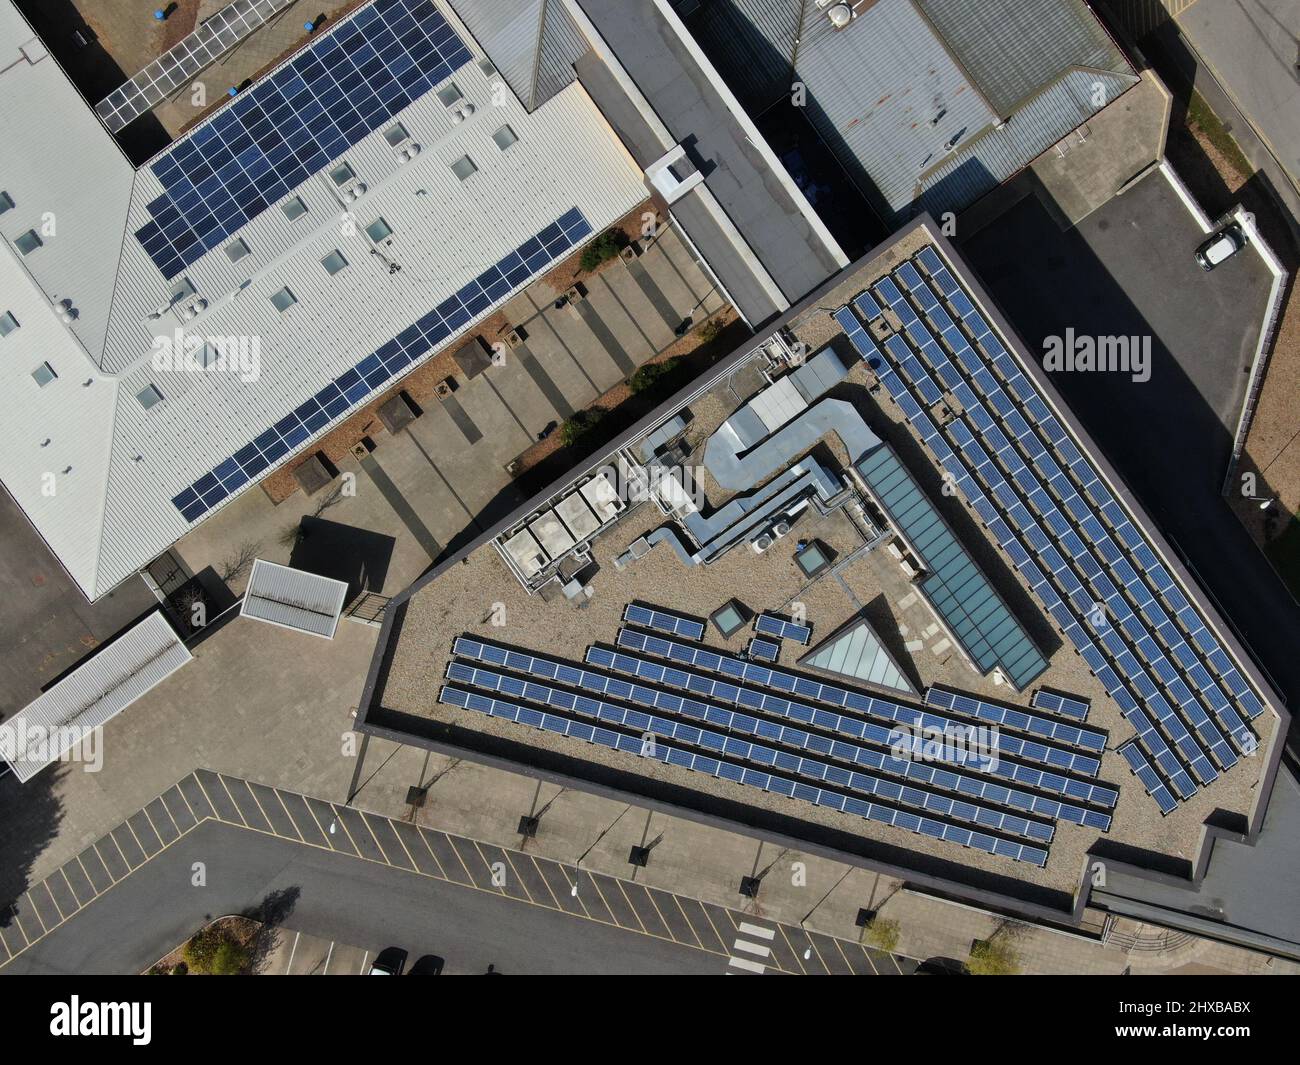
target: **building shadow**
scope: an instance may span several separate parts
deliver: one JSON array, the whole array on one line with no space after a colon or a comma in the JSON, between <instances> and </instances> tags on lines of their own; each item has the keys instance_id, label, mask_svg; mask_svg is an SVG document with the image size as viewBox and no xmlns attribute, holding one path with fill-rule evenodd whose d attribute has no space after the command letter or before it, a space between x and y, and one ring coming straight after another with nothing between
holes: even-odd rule
<instances>
[{"instance_id":1,"label":"building shadow","mask_svg":"<svg viewBox=\"0 0 1300 1065\"><path fill-rule=\"evenodd\" d=\"M71 0L15 0L16 5L91 108L135 75L137 71L124 72L102 43ZM171 135L151 112L137 117L113 138L137 168L172 142Z\"/></svg>"},{"instance_id":2,"label":"building shadow","mask_svg":"<svg viewBox=\"0 0 1300 1065\"><path fill-rule=\"evenodd\" d=\"M1151 336L1151 382L1134 386L1126 376L1109 373L1051 373L1051 381L1117 473L1209 594L1289 702L1300 697L1300 658L1294 654L1295 633L1300 632L1300 609L1219 492L1231 455L1233 434L1181 366L1180 357L1196 357L1198 352L1172 351L1076 227L1062 231L1040 199L1050 197L1031 173L1026 176L1036 189L962 247L983 284L1032 354L1042 352L1046 337L1063 337L1068 327L1083 336Z\"/></svg>"},{"instance_id":3,"label":"building shadow","mask_svg":"<svg viewBox=\"0 0 1300 1065\"><path fill-rule=\"evenodd\" d=\"M305 515L300 523L302 533L293 549L289 562L290 567L348 583L349 598L364 590L380 591L384 586L396 542L394 537L358 527L335 522L320 517Z\"/></svg>"},{"instance_id":4,"label":"building shadow","mask_svg":"<svg viewBox=\"0 0 1300 1065\"><path fill-rule=\"evenodd\" d=\"M64 816L63 800L57 795L57 784L64 774L81 770L72 763L57 762L24 784L10 772L0 779L0 929L11 927L15 917L11 903L32 886L32 871L37 861L57 835Z\"/></svg>"}]
</instances>

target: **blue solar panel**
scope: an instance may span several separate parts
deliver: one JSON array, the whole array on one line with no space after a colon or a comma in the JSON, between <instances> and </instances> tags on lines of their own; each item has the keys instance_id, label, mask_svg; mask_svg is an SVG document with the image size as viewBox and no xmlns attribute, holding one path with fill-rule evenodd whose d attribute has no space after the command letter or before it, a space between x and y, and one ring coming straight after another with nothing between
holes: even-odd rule
<instances>
[{"instance_id":1,"label":"blue solar panel","mask_svg":"<svg viewBox=\"0 0 1300 1065\"><path fill-rule=\"evenodd\" d=\"M166 191L147 205L151 220L134 234L165 278L171 279L411 103L470 61L473 56L430 0L376 0L319 37L298 56L240 96L150 166Z\"/></svg>"},{"instance_id":2,"label":"blue solar panel","mask_svg":"<svg viewBox=\"0 0 1300 1065\"><path fill-rule=\"evenodd\" d=\"M1138 747L1137 740L1131 740L1117 748L1118 753L1123 757L1145 788L1148 794L1154 798L1160 808L1162 815L1166 815L1176 808L1177 802L1166 785L1162 782Z\"/></svg>"},{"instance_id":3,"label":"blue solar panel","mask_svg":"<svg viewBox=\"0 0 1300 1065\"><path fill-rule=\"evenodd\" d=\"M254 440L175 496L172 501L185 520L191 523L316 434L468 323L473 316L468 308L483 299L488 288L504 277L512 288L522 284L593 232L580 210L575 208L525 243L399 334L258 435Z\"/></svg>"},{"instance_id":4,"label":"blue solar panel","mask_svg":"<svg viewBox=\"0 0 1300 1065\"><path fill-rule=\"evenodd\" d=\"M749 642L748 651L749 657L764 661L776 661L779 656L779 644L773 641L754 638Z\"/></svg>"},{"instance_id":5,"label":"blue solar panel","mask_svg":"<svg viewBox=\"0 0 1300 1065\"><path fill-rule=\"evenodd\" d=\"M787 639L804 645L808 645L811 635L811 626L798 624L770 614L764 613L757 616L755 620L755 629L760 633L782 639Z\"/></svg>"},{"instance_id":6,"label":"blue solar panel","mask_svg":"<svg viewBox=\"0 0 1300 1065\"><path fill-rule=\"evenodd\" d=\"M976 820L997 830L1046 843L1053 837L1052 827L1011 813L993 811L847 769L706 730L693 725L635 711L598 699L579 699L566 692L453 662L447 670L451 680L596 718L600 722L634 729L643 735L637 738L527 707L446 684L439 694L440 701L586 740L746 784L868 816L862 809L872 805L787 780L775 787L765 773L680 750L662 741L661 737L765 765L772 765L809 779L851 789L946 816ZM919 831L923 819L898 809L877 807L879 814L871 819ZM849 744L835 744L838 754L856 763L861 756L883 757ZM960 835L951 834L954 826L940 826L933 838L952 839L972 847L969 830ZM754 719L732 714L731 725L752 733L757 725ZM784 730L790 743L801 736L805 744L813 738L799 730ZM485 646L462 638L456 644L467 653ZM1028 847L1036 864L1046 859L1046 850ZM556 665L534 658L544 675ZM590 678L608 683L610 679L587 673ZM665 692L657 697L674 698Z\"/></svg>"},{"instance_id":7,"label":"blue solar panel","mask_svg":"<svg viewBox=\"0 0 1300 1065\"><path fill-rule=\"evenodd\" d=\"M625 607L624 620L634 624L645 626L693 640L699 640L703 638L705 626L702 622L672 614L662 610L633 603Z\"/></svg>"},{"instance_id":8,"label":"blue solar panel","mask_svg":"<svg viewBox=\"0 0 1300 1065\"><path fill-rule=\"evenodd\" d=\"M1081 722L1085 721L1089 713L1090 703L1085 699L1063 695L1043 689L1037 689L1030 702L1034 707L1070 717Z\"/></svg>"}]
</instances>

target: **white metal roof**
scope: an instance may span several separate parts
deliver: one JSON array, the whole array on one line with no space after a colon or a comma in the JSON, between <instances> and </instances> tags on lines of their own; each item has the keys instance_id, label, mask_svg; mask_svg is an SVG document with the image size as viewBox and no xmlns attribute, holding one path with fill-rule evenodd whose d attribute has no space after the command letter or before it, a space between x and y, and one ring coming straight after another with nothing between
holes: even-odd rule
<instances>
[{"instance_id":1,"label":"white metal roof","mask_svg":"<svg viewBox=\"0 0 1300 1065\"><path fill-rule=\"evenodd\" d=\"M348 587L345 582L295 569L257 558L254 563L240 612L243 616L329 639L333 638L347 598Z\"/></svg>"},{"instance_id":2,"label":"white metal roof","mask_svg":"<svg viewBox=\"0 0 1300 1065\"><path fill-rule=\"evenodd\" d=\"M160 611L155 611L83 662L34 701L0 725L0 754L11 766L19 780L26 782L73 747L83 733L104 724L191 660L191 655Z\"/></svg>"},{"instance_id":3,"label":"white metal roof","mask_svg":"<svg viewBox=\"0 0 1300 1065\"><path fill-rule=\"evenodd\" d=\"M0 407L10 432L0 455L0 477L86 595L92 599L112 589L193 527L171 502L179 493L509 252L577 206L596 234L646 199L642 173L580 85L571 84L530 115L504 84L470 62L450 77L476 110L459 123L430 91L396 115L422 150L404 163L377 130L343 155L368 188L352 208L355 225L344 226L344 206L322 170L237 231L251 252L236 264L217 246L183 272L207 306L188 323L164 308L181 278L167 282L134 236L163 188L148 166L134 172L52 59L13 62L0 44L0 190L10 190L17 206L0 217L0 313L13 312L21 327L0 342ZM154 369L153 345L178 330L189 337L245 337L260 344L259 375L252 381L233 373ZM59 220L58 234L24 259L11 244L47 211ZM394 230L389 256L402 266L394 275L374 255L361 227L382 216ZM0 2L0 41L32 37L10 0ZM328 275L319 260L338 249L349 264L339 276ZM297 195L308 213L291 223L277 207ZM40 389L30 372L47 360L59 377ZM287 286L298 302L282 314L268 298ZM151 383L165 398L146 411L135 397ZM478 171L462 182L449 166L466 154ZM503 151L491 136L507 123L519 140ZM56 309L61 299L71 298L78 314L64 323ZM523 282L462 327L466 331L529 281ZM386 383L385 389L426 360L427 354ZM327 433L346 412L315 433Z\"/></svg>"}]
</instances>

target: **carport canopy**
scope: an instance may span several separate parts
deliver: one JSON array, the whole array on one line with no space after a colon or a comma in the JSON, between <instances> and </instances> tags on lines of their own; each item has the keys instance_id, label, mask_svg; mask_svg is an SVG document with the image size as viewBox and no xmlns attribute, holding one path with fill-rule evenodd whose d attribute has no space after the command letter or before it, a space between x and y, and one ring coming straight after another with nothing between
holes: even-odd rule
<instances>
[{"instance_id":1,"label":"carport canopy","mask_svg":"<svg viewBox=\"0 0 1300 1065\"><path fill-rule=\"evenodd\" d=\"M160 610L153 612L82 662L30 704L0 724L0 754L21 782L27 781L75 747L89 731L104 724L191 660L191 655Z\"/></svg>"},{"instance_id":2,"label":"carport canopy","mask_svg":"<svg viewBox=\"0 0 1300 1065\"><path fill-rule=\"evenodd\" d=\"M345 582L295 569L257 558L254 563L241 609L240 615L328 639L333 638L346 601L348 586Z\"/></svg>"}]
</instances>

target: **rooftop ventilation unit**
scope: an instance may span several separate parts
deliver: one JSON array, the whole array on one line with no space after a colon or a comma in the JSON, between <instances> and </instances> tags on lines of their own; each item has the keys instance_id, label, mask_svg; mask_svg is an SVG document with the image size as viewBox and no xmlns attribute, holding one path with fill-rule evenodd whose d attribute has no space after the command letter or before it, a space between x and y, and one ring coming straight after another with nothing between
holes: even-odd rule
<instances>
[{"instance_id":1,"label":"rooftop ventilation unit","mask_svg":"<svg viewBox=\"0 0 1300 1065\"><path fill-rule=\"evenodd\" d=\"M856 16L850 4L846 3L836 3L827 8L827 17L836 29L841 29L847 26ZM825 3L819 3L824 8L828 7Z\"/></svg>"}]
</instances>

